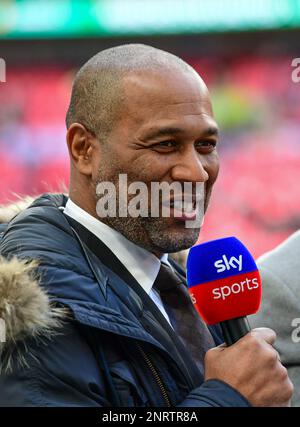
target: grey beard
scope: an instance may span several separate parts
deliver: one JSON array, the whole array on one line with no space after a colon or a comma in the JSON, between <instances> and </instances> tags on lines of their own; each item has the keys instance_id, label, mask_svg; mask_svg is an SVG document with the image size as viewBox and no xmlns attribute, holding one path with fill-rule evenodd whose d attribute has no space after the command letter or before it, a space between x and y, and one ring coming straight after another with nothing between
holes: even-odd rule
<instances>
[{"instance_id":1,"label":"grey beard","mask_svg":"<svg viewBox=\"0 0 300 427\"><path fill-rule=\"evenodd\" d=\"M146 218L140 217L136 218L128 217L123 218L117 217L108 217L100 219L101 221L118 231L129 240L141 247L151 252L172 253L187 249L195 244L199 236L200 228L186 229L182 231L175 231L171 233L163 218Z\"/></svg>"},{"instance_id":2,"label":"grey beard","mask_svg":"<svg viewBox=\"0 0 300 427\"><path fill-rule=\"evenodd\" d=\"M159 218L145 218L144 227L147 232L151 246L155 247L162 252L167 253L174 253L191 247L195 244L198 239L200 231L200 228L188 229L184 228L184 230L180 231L174 231L171 233L168 226L165 224L163 219Z\"/></svg>"},{"instance_id":3,"label":"grey beard","mask_svg":"<svg viewBox=\"0 0 300 427\"><path fill-rule=\"evenodd\" d=\"M115 217L99 217L100 221L104 223L119 232L132 242L145 249L153 253L174 253L192 247L196 242L199 236L200 228L185 228L184 225L182 230L175 230L171 233L167 222L169 218L157 217L154 218L150 217L118 217L118 208ZM98 182L109 181L106 174L101 171L95 184L95 190ZM114 175L110 180L112 182L117 186L118 180ZM116 206L119 206L119 195L117 194ZM134 180L132 176L128 184ZM99 198L96 196L96 204ZM96 195L96 189L94 194Z\"/></svg>"}]
</instances>

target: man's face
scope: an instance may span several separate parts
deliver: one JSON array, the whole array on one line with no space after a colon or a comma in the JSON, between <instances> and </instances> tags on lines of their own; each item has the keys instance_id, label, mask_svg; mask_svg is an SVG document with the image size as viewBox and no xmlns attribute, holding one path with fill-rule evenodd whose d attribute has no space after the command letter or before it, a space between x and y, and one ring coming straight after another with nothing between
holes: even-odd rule
<instances>
[{"instance_id":1,"label":"man's face","mask_svg":"<svg viewBox=\"0 0 300 427\"><path fill-rule=\"evenodd\" d=\"M124 77L124 96L123 109L120 119L116 124L107 141L99 145L93 178L94 190L99 182L112 181L118 188L119 174L127 174L128 185L137 181L145 183L149 190L147 202L150 206L151 196L151 182L168 183L179 182L182 186L184 182L192 183L194 197L197 182L203 184L205 191L205 211L208 204L212 187L218 175L219 163L216 147L217 141L217 126L214 120L208 91L200 78L194 73L175 70L166 72L147 72L133 73ZM150 217L151 210L149 205L149 217L114 217L100 218L103 222L118 230L130 240L158 255L165 252L170 253L191 247L198 239L200 227L187 228L183 217L179 218L174 215L174 209L170 209L170 217ZM171 194L171 202L177 196Z\"/></svg>"}]
</instances>

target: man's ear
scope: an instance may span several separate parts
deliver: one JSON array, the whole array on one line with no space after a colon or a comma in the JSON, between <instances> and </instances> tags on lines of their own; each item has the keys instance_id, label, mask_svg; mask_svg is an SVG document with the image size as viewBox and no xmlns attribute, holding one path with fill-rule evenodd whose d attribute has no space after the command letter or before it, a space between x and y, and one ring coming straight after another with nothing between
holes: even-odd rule
<instances>
[{"instance_id":1,"label":"man's ear","mask_svg":"<svg viewBox=\"0 0 300 427\"><path fill-rule=\"evenodd\" d=\"M80 123L72 123L68 129L66 138L70 157L73 164L76 169L82 174L88 176L92 176L92 155L95 148L95 142L96 138Z\"/></svg>"}]
</instances>

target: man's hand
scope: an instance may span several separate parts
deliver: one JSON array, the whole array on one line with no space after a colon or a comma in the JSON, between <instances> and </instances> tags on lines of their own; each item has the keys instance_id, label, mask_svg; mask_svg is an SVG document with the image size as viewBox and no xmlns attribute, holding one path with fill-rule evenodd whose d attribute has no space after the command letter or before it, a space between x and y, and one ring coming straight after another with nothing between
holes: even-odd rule
<instances>
[{"instance_id":1,"label":"man's hand","mask_svg":"<svg viewBox=\"0 0 300 427\"><path fill-rule=\"evenodd\" d=\"M288 376L286 368L281 363L277 351L272 347L277 336L273 330L265 328L257 328L250 332L233 345L229 347L222 345L208 351L205 358L205 379L219 379L229 384L237 390L248 399L253 406L289 406L293 391L293 386Z\"/></svg>"}]
</instances>

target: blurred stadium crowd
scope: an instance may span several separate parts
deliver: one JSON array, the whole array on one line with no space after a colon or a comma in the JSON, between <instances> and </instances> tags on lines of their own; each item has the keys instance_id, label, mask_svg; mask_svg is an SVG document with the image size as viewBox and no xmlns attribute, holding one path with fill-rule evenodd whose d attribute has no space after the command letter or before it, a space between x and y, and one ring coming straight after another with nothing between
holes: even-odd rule
<instances>
[{"instance_id":1,"label":"blurred stadium crowd","mask_svg":"<svg viewBox=\"0 0 300 427\"><path fill-rule=\"evenodd\" d=\"M221 138L219 150L221 157L221 171L201 235L201 241L234 234L245 242L256 257L276 245L300 226L300 88L291 79L291 57L279 56L268 58L259 55L250 57L245 55L229 59L205 58L185 58L204 78L212 94L215 114L221 129ZM71 67L49 66L27 67L10 69L8 82L0 87L0 157L1 171L0 204L16 199L16 195L37 194L47 191L57 191L68 182L68 156L65 141L65 127L64 120L75 70Z\"/></svg>"}]
</instances>

